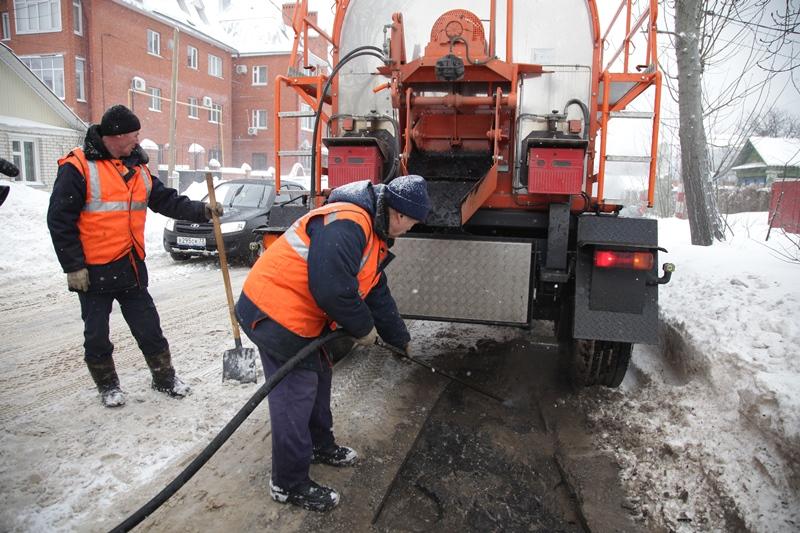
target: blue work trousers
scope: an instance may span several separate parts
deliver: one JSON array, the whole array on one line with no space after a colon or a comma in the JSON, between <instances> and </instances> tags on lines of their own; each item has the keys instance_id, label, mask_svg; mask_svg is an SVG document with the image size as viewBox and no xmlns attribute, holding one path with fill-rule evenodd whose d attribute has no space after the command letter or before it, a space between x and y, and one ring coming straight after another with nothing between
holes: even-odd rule
<instances>
[{"instance_id":1,"label":"blue work trousers","mask_svg":"<svg viewBox=\"0 0 800 533\"><path fill-rule=\"evenodd\" d=\"M309 480L309 470L314 448L325 448L335 442L332 430L332 416L330 408L332 369L324 363L320 372L296 368L289 372L268 395L268 399L272 432L272 483L284 489L290 489ZM263 350L259 348L265 376L269 377L275 373L281 364ZM313 353L310 357L320 356Z\"/></svg>"},{"instance_id":2,"label":"blue work trousers","mask_svg":"<svg viewBox=\"0 0 800 533\"><path fill-rule=\"evenodd\" d=\"M101 360L112 356L114 346L109 337L109 319L112 308L113 300L117 301L123 316L142 353L146 356L158 355L168 350L169 346L161 330L160 319L154 303L147 289L134 288L126 290L97 293L78 292L81 306L81 315L84 322L84 340L85 356L87 360Z\"/></svg>"}]
</instances>

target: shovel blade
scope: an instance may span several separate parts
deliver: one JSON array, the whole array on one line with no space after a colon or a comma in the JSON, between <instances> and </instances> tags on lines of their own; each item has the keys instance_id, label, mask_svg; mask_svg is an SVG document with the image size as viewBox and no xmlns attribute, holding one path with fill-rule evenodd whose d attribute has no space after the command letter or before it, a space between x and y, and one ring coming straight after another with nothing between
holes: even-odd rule
<instances>
[{"instance_id":1,"label":"shovel blade","mask_svg":"<svg viewBox=\"0 0 800 533\"><path fill-rule=\"evenodd\" d=\"M230 379L235 380L241 383L257 383L257 374L256 370L257 358L254 348L247 348L239 347L230 350L226 350L223 355L223 381Z\"/></svg>"}]
</instances>

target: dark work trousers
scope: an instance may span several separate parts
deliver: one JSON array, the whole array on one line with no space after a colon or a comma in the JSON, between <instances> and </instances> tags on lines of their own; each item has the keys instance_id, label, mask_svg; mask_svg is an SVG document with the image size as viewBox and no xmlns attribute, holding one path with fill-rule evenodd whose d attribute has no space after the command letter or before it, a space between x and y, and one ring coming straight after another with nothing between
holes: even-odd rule
<instances>
[{"instance_id":1,"label":"dark work trousers","mask_svg":"<svg viewBox=\"0 0 800 533\"><path fill-rule=\"evenodd\" d=\"M160 319L154 303L147 289L133 289L104 293L78 292L81 306L81 315L84 322L85 355L86 359L102 360L112 355L114 347L109 338L109 320L113 301L117 300L124 318L142 353L146 356L156 355L168 350L168 341L164 338L160 325Z\"/></svg>"},{"instance_id":2,"label":"dark work trousers","mask_svg":"<svg viewBox=\"0 0 800 533\"><path fill-rule=\"evenodd\" d=\"M330 408L332 369L326 364L322 364L322 372L296 368L289 372L269 394L268 399L272 432L272 482L282 489L290 489L309 480L309 470L314 448L323 448L335 443L332 431L332 416ZM281 367L281 363L259 348L265 375L270 377Z\"/></svg>"}]
</instances>

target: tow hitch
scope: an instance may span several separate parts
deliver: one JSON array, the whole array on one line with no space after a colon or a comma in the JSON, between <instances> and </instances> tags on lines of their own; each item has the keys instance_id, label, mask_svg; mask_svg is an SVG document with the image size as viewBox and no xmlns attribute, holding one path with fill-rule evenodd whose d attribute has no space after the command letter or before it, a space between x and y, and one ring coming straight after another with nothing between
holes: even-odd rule
<instances>
[{"instance_id":1,"label":"tow hitch","mask_svg":"<svg viewBox=\"0 0 800 533\"><path fill-rule=\"evenodd\" d=\"M654 285L665 284L669 282L672 274L675 270L675 265L671 263L664 263L662 267L663 269L663 275L655 280L650 279L647 283L647 285Z\"/></svg>"}]
</instances>

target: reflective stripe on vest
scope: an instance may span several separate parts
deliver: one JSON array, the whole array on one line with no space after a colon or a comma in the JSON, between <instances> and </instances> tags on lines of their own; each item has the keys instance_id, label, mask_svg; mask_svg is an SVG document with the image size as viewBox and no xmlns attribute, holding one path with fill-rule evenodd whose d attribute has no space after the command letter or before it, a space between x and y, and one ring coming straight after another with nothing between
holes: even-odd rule
<instances>
[{"instance_id":1,"label":"reflective stripe on vest","mask_svg":"<svg viewBox=\"0 0 800 533\"><path fill-rule=\"evenodd\" d=\"M357 274L358 294L363 299L378 282L380 261L387 252L386 243L374 234L371 217L364 209L354 204L337 202L313 210L294 222L291 227L262 254L245 281L243 291L260 310L287 329L300 336L308 338L318 336L331 320L317 304L308 287L308 260L310 240L306 232L307 225L314 217L323 216L323 223L328 224L338 220L349 220L359 225L365 234L366 242Z\"/></svg>"},{"instance_id":2,"label":"reflective stripe on vest","mask_svg":"<svg viewBox=\"0 0 800 533\"><path fill-rule=\"evenodd\" d=\"M92 199L84 205L83 211L103 212L118 211L127 211L129 208L128 202L121 202L103 201L101 183L96 161L87 161L87 165L89 170L89 183L92 194ZM142 164L139 167L145 186L146 192L146 197L148 200L152 189L152 181L150 175ZM147 201L143 202L130 202L130 210L146 210L147 206Z\"/></svg>"}]
</instances>

